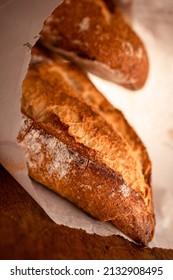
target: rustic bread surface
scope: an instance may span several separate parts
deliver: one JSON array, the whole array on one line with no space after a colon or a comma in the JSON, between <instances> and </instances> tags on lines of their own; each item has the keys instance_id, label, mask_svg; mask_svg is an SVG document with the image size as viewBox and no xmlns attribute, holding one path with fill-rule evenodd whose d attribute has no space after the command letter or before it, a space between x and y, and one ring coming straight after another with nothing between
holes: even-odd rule
<instances>
[{"instance_id":1,"label":"rustic bread surface","mask_svg":"<svg viewBox=\"0 0 173 280\"><path fill-rule=\"evenodd\" d=\"M154 220L152 204L152 197L150 183L150 174L151 166L146 150L141 141L125 119L121 112L113 107L92 84L84 73L73 64L58 56L54 56L53 60L41 54L40 59L36 50L33 49L33 56L37 54L37 62L31 63L23 84L22 108L25 118L18 139L25 151L30 176L74 203L94 217L102 221L111 221L120 229L138 243L146 245L152 239L154 228Z\"/></svg>"},{"instance_id":2,"label":"rustic bread surface","mask_svg":"<svg viewBox=\"0 0 173 280\"><path fill-rule=\"evenodd\" d=\"M43 44L59 52L85 67L87 70L104 78L112 81L133 90L140 89L145 84L148 74L148 57L144 45L141 40L124 19L123 15L117 5L115 5L115 1L109 1L97 0L93 1L87 0L66 0L55 9L50 17L45 22L41 34L41 40Z\"/></svg>"}]
</instances>

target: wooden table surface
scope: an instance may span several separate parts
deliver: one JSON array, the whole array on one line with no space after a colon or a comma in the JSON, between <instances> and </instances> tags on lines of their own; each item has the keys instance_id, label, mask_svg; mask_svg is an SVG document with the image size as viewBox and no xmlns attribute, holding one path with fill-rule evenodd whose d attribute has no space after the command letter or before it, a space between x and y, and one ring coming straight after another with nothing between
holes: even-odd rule
<instances>
[{"instance_id":1,"label":"wooden table surface","mask_svg":"<svg viewBox=\"0 0 173 280\"><path fill-rule=\"evenodd\" d=\"M35 259L61 259L65 260L74 259L85 259L89 260L94 259L104 259L108 260L117 259L173 259L173 250L169 250L158 248L142 248L121 237L117 236L102 237L95 234L88 234L82 230L73 229L60 225L55 224L45 213L23 188L19 185L9 173L0 165L0 259L8 260L13 259Z\"/></svg>"}]
</instances>

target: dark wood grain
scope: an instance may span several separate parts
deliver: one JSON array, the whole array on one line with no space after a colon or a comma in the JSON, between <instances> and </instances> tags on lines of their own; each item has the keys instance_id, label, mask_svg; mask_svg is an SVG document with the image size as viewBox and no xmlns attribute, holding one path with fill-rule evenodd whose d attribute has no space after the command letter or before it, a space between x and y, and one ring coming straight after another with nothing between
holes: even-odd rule
<instances>
[{"instance_id":1,"label":"dark wood grain","mask_svg":"<svg viewBox=\"0 0 173 280\"><path fill-rule=\"evenodd\" d=\"M45 213L39 206L2 166L0 166L0 259L83 259L164 259L173 259L173 250L168 250L157 248L150 249L148 248L142 248L121 237L117 236L102 237L95 234L88 234L82 230L73 229L60 225L55 224Z\"/></svg>"}]
</instances>

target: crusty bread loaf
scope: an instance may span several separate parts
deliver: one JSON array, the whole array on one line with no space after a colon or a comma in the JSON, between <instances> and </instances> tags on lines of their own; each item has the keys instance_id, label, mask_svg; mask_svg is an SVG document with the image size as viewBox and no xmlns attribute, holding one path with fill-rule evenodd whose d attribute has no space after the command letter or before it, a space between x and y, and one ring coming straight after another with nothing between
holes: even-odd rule
<instances>
[{"instance_id":1,"label":"crusty bread loaf","mask_svg":"<svg viewBox=\"0 0 173 280\"><path fill-rule=\"evenodd\" d=\"M145 83L147 78L149 65L146 51L144 45L138 36L126 22L120 10L116 4L117 1L95 0L96 1L86 0L65 0L54 10L52 14L44 23L40 38L43 44L55 51L57 51L78 63L87 70L104 78L112 81L127 88L135 90L140 89Z\"/></svg>"},{"instance_id":2,"label":"crusty bread loaf","mask_svg":"<svg viewBox=\"0 0 173 280\"><path fill-rule=\"evenodd\" d=\"M147 245L152 238L154 230L154 220L150 182L150 174L151 166L146 150L141 141L125 119L121 112L113 107L94 86L77 66L59 56L49 57L33 48L33 56L37 56L37 60L33 59L23 83L23 93L21 105L24 116L24 121L17 140L21 143L25 152L29 173L32 178L58 193L101 221L110 221L131 238L140 244Z\"/></svg>"}]
</instances>

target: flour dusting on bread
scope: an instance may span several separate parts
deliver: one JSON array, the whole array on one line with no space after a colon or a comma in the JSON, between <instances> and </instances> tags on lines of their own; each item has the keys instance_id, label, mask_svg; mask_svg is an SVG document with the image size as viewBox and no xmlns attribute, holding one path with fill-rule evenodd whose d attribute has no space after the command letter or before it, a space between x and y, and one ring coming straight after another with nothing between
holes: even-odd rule
<instances>
[{"instance_id":1,"label":"flour dusting on bread","mask_svg":"<svg viewBox=\"0 0 173 280\"><path fill-rule=\"evenodd\" d=\"M119 192L121 193L124 198L126 198L130 195L131 189L125 184L123 184L119 186Z\"/></svg>"},{"instance_id":2,"label":"flour dusting on bread","mask_svg":"<svg viewBox=\"0 0 173 280\"><path fill-rule=\"evenodd\" d=\"M69 150L66 145L51 135L46 134L44 131L31 127L26 135L25 134L21 144L25 151L25 154L28 166L31 168L37 169L42 168L43 158L43 150L48 161L47 162L46 169L50 177L54 175L58 177L56 178L60 180L67 175L71 168L71 164L80 160L78 153L75 153ZM84 165L80 164L79 168L85 168L85 162ZM26 130L26 124L21 128L21 130ZM30 119L25 117L25 119L28 119L28 123L32 122Z\"/></svg>"},{"instance_id":3,"label":"flour dusting on bread","mask_svg":"<svg viewBox=\"0 0 173 280\"><path fill-rule=\"evenodd\" d=\"M84 17L78 25L79 27L79 32L82 32L88 30L90 26L90 18L88 17Z\"/></svg>"}]
</instances>

